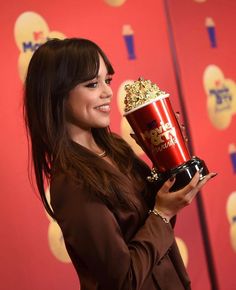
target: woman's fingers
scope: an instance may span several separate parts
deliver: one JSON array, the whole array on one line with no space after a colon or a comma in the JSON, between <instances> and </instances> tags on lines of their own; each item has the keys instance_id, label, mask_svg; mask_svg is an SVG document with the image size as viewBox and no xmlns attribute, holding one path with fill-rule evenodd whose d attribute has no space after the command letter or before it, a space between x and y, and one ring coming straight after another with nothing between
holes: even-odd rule
<instances>
[{"instance_id":1,"label":"woman's fingers","mask_svg":"<svg viewBox=\"0 0 236 290\"><path fill-rule=\"evenodd\" d=\"M216 176L216 173L211 173L207 175L201 180L200 181L200 176L199 172L196 172L191 181L183 188L179 190L174 192L169 192L175 181L173 177L166 181L158 192L156 200L156 207L163 212L173 216L175 214L181 209L190 204L200 190L209 180L215 176Z\"/></svg>"},{"instance_id":2,"label":"woman's fingers","mask_svg":"<svg viewBox=\"0 0 236 290\"><path fill-rule=\"evenodd\" d=\"M191 180L185 187L180 190L184 195L186 194L195 188L199 182L200 176L199 172L198 173L197 171Z\"/></svg>"},{"instance_id":3,"label":"woman's fingers","mask_svg":"<svg viewBox=\"0 0 236 290\"><path fill-rule=\"evenodd\" d=\"M197 183L196 185L194 181L193 187L192 190L189 191L186 195L187 203L190 204L196 195L201 189L209 180L217 175L217 173L209 173L208 175L204 176L205 177L201 180L197 182ZM195 184L195 187L194 185Z\"/></svg>"},{"instance_id":4,"label":"woman's fingers","mask_svg":"<svg viewBox=\"0 0 236 290\"><path fill-rule=\"evenodd\" d=\"M191 180L185 187L178 191L182 193L181 194L185 195L194 189L200 190L209 180L217 175L217 173L210 173L207 175L201 180L200 179L200 175L197 171ZM162 192L169 192L175 181L175 177L173 176L167 180L163 185L160 190Z\"/></svg>"},{"instance_id":5,"label":"woman's fingers","mask_svg":"<svg viewBox=\"0 0 236 290\"><path fill-rule=\"evenodd\" d=\"M167 193L169 192L171 187L172 187L175 182L175 177L173 176L171 177L166 181L165 182L159 191L163 193Z\"/></svg>"},{"instance_id":6,"label":"woman's fingers","mask_svg":"<svg viewBox=\"0 0 236 290\"><path fill-rule=\"evenodd\" d=\"M209 173L208 175L204 176L204 178L203 179L199 181L198 186L199 190L200 189L211 179L217 175L217 173Z\"/></svg>"}]
</instances>

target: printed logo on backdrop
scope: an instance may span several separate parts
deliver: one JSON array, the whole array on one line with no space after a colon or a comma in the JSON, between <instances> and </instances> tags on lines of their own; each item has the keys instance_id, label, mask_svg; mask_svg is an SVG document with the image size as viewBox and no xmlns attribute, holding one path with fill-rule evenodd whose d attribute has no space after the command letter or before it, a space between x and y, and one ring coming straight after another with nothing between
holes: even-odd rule
<instances>
[{"instance_id":1,"label":"printed logo on backdrop","mask_svg":"<svg viewBox=\"0 0 236 290\"><path fill-rule=\"evenodd\" d=\"M48 239L49 247L51 251L55 258L64 263L70 263L71 261L66 249L63 236L60 228L58 224L52 219L50 215L46 212L46 216L47 216L49 220L48 235ZM50 194L49 187L46 192L46 197L49 204L50 204Z\"/></svg>"},{"instance_id":2,"label":"printed logo on backdrop","mask_svg":"<svg viewBox=\"0 0 236 290\"><path fill-rule=\"evenodd\" d=\"M203 76L203 80L205 91L207 95L207 108L209 117L212 124L218 129L222 130L227 128L230 124L234 115L236 114L236 86L235 82L231 79L225 77L223 72L218 66L214 65L210 65L206 67Z\"/></svg>"},{"instance_id":3,"label":"printed logo on backdrop","mask_svg":"<svg viewBox=\"0 0 236 290\"><path fill-rule=\"evenodd\" d=\"M236 253L236 190L229 195L229 196L227 200L226 207L226 213L228 218L229 224L229 237L231 244L232 248Z\"/></svg>"},{"instance_id":4,"label":"printed logo on backdrop","mask_svg":"<svg viewBox=\"0 0 236 290\"><path fill-rule=\"evenodd\" d=\"M127 52L128 59L131 60L135 60L136 58L135 50L134 39L134 32L131 26L132 25L126 24L122 26L122 34L125 44Z\"/></svg>"},{"instance_id":5,"label":"printed logo on backdrop","mask_svg":"<svg viewBox=\"0 0 236 290\"><path fill-rule=\"evenodd\" d=\"M207 17L205 20L205 26L207 31L210 44L211 49L212 48L216 48L217 47L217 43L216 32L215 24L214 20L210 17Z\"/></svg>"},{"instance_id":6,"label":"printed logo on backdrop","mask_svg":"<svg viewBox=\"0 0 236 290\"><path fill-rule=\"evenodd\" d=\"M104 0L105 2L111 6L116 7L122 6L127 0Z\"/></svg>"},{"instance_id":7,"label":"printed logo on backdrop","mask_svg":"<svg viewBox=\"0 0 236 290\"><path fill-rule=\"evenodd\" d=\"M230 158L232 169L232 171L235 175L236 173L236 145L234 143L230 143L228 147L228 150Z\"/></svg>"},{"instance_id":8,"label":"printed logo on backdrop","mask_svg":"<svg viewBox=\"0 0 236 290\"><path fill-rule=\"evenodd\" d=\"M181 238L177 237L175 237L176 242L181 255L183 261L186 268L187 268L189 257L188 249L186 243Z\"/></svg>"},{"instance_id":9,"label":"printed logo on backdrop","mask_svg":"<svg viewBox=\"0 0 236 290\"><path fill-rule=\"evenodd\" d=\"M18 60L18 68L20 79L24 81L28 65L31 58L35 50L46 41L51 38L57 38L61 39L65 38L64 34L60 32L54 31L50 31L47 23L44 18L40 15L34 12L24 12L18 17L15 23L14 32L15 40L20 52Z\"/></svg>"}]
</instances>

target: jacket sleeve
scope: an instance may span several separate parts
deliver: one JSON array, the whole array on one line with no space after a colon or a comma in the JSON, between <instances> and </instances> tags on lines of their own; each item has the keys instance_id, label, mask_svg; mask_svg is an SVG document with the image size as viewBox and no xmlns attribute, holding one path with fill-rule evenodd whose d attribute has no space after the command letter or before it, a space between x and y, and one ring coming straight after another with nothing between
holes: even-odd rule
<instances>
[{"instance_id":1,"label":"jacket sleeve","mask_svg":"<svg viewBox=\"0 0 236 290\"><path fill-rule=\"evenodd\" d=\"M143 283L154 267L167 252L175 240L173 230L170 224L166 224L158 217L154 215L149 215L144 224L138 230L131 240L127 244L125 241L118 223L112 212L101 202L88 199L89 193L84 191L84 189L62 180L55 188L52 185L51 192L51 203L58 222L62 230L65 242L68 248L71 249L73 263L77 265L77 269L81 267L85 269L88 273L92 273L102 289L125 290L137 290L141 288Z\"/></svg>"}]
</instances>

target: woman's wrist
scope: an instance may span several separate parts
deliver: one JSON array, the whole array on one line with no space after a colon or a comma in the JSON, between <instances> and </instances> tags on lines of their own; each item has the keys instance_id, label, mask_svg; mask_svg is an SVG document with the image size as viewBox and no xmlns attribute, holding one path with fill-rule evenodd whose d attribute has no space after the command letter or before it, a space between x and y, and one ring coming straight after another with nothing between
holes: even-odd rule
<instances>
[{"instance_id":1,"label":"woman's wrist","mask_svg":"<svg viewBox=\"0 0 236 290\"><path fill-rule=\"evenodd\" d=\"M165 223L169 223L169 222L171 218L170 216L166 215L162 212L159 210L155 208L153 210L149 210L149 214L153 214L161 218Z\"/></svg>"}]
</instances>

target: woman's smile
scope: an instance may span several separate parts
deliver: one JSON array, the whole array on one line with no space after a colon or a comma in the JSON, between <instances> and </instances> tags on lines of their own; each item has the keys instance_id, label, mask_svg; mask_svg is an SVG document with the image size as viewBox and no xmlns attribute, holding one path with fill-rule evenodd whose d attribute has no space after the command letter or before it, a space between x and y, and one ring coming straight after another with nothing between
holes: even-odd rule
<instances>
[{"instance_id":1,"label":"woman's smile","mask_svg":"<svg viewBox=\"0 0 236 290\"><path fill-rule=\"evenodd\" d=\"M107 104L103 104L99 106L95 107L95 109L101 112L106 113L110 113L111 109L110 103L105 103Z\"/></svg>"}]
</instances>

